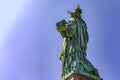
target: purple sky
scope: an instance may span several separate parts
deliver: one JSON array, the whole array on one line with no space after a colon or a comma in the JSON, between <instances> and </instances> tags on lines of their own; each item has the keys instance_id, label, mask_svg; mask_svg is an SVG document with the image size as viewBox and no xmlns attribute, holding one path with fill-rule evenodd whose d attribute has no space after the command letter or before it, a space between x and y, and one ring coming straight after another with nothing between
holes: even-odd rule
<instances>
[{"instance_id":1,"label":"purple sky","mask_svg":"<svg viewBox=\"0 0 120 80\"><path fill-rule=\"evenodd\" d=\"M2 9L2 13L0 13L0 17L2 17L0 20L0 80L60 80L61 74L61 63L59 59L60 52L62 43L62 39L59 33L57 32L56 27L56 23L61 20L64 19L69 20L70 16L66 11L69 10L73 12L78 3L81 7L83 11L82 18L86 21L88 29L88 31L90 39L88 44L87 57L90 62L98 69L101 77L105 80L117 80L120 75L120 68L119 70L120 64L120 53L120 35L119 37L120 31L120 11L119 9L120 5L120 1L118 0L101 0L99 1L95 0L89 1L91 0L85 1L87 0L68 0L21 0L21 2L16 0L12 0L9 3L0 1L1 4L4 4L0 9ZM11 19L15 16L14 20Z\"/></svg>"}]
</instances>

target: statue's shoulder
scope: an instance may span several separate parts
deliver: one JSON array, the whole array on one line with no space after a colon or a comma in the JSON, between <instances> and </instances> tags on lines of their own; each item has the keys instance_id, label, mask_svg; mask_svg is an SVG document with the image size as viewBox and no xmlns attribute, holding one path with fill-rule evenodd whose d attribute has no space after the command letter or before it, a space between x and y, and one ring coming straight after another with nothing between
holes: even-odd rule
<instances>
[{"instance_id":1,"label":"statue's shoulder","mask_svg":"<svg viewBox=\"0 0 120 80\"><path fill-rule=\"evenodd\" d=\"M66 24L72 27L75 26L73 27L77 26L77 25L76 21L68 21L68 24Z\"/></svg>"},{"instance_id":2,"label":"statue's shoulder","mask_svg":"<svg viewBox=\"0 0 120 80\"><path fill-rule=\"evenodd\" d=\"M82 18L83 23L86 25L86 23Z\"/></svg>"},{"instance_id":3,"label":"statue's shoulder","mask_svg":"<svg viewBox=\"0 0 120 80\"><path fill-rule=\"evenodd\" d=\"M87 25L85 21L81 18L81 20L85 27L87 28Z\"/></svg>"}]
</instances>

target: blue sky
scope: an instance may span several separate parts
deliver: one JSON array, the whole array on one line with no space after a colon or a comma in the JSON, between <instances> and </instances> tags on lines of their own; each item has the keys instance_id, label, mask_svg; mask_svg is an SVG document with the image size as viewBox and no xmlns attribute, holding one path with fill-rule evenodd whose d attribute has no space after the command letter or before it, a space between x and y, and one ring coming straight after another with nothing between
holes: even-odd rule
<instances>
[{"instance_id":1,"label":"blue sky","mask_svg":"<svg viewBox=\"0 0 120 80\"><path fill-rule=\"evenodd\" d=\"M120 35L119 37L120 31L120 14L119 6L120 8L120 1L118 0L101 0L99 1L95 0L89 1L91 0L68 0L33 0L10 0L12 1L6 0L1 0L0 3L0 11L1 9L0 16L0 80L59 80L61 75L61 63L59 59L60 52L62 43L62 39L59 33L57 32L56 27L56 23L61 20L64 19L69 20L70 16L66 11L68 10L73 11L79 3L83 11L82 16L85 21L86 21L88 29L88 31L90 39L88 44L87 55L88 60L98 69L101 77L105 80L117 80L120 75L120 61L119 63L120 57L120 50L119 48L120 44L119 39L120 41Z\"/></svg>"}]
</instances>

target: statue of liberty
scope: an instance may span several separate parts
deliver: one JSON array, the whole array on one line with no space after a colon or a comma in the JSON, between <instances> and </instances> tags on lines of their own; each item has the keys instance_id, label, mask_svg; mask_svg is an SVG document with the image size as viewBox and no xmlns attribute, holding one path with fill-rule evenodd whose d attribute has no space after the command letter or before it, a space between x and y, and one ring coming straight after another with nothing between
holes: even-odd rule
<instances>
[{"instance_id":1,"label":"statue of liberty","mask_svg":"<svg viewBox=\"0 0 120 80\"><path fill-rule=\"evenodd\" d=\"M81 16L82 10L81 10L79 5L78 5L74 12L70 12L69 10L69 12L71 16L70 20L71 21L67 22L64 20L61 21L57 23L56 24L57 28L56 26L58 33L59 31L61 35L64 40L63 43L61 52L60 59L62 62L62 77L64 77L68 75L70 73L74 73L87 74L85 73L99 77L99 75L97 69L87 60L86 56L87 44L89 40L88 32L87 31L87 27L85 22L82 18Z\"/></svg>"}]
</instances>

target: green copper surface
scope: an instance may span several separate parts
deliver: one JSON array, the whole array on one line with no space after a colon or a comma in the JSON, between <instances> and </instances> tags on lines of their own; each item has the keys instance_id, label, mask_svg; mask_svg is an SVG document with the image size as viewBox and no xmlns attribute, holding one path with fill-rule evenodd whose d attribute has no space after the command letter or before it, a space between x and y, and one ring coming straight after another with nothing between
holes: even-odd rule
<instances>
[{"instance_id":1,"label":"green copper surface","mask_svg":"<svg viewBox=\"0 0 120 80\"><path fill-rule=\"evenodd\" d=\"M66 22L67 21L63 20L57 23L56 24L57 28L56 26L58 33L59 31L63 39L63 43L61 52L60 59L62 62L62 80L64 80L65 76L69 75L72 72L77 73L81 73L79 74L83 73L87 75L85 76L89 75L97 77L97 78L95 79L97 80L101 80L101 79L97 79L98 78L99 78L99 75L97 69L91 64L92 63L88 61L86 57L87 44L89 40L88 32L87 31L87 27L85 22L82 18L79 12L77 11L76 10L73 14L71 11L71 16L70 21Z\"/></svg>"}]
</instances>

